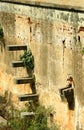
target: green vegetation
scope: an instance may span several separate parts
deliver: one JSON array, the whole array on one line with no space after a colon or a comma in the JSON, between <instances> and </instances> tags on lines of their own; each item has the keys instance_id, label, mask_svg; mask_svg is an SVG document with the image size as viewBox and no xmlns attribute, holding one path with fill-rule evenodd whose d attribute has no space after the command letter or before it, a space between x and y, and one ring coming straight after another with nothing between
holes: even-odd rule
<instances>
[{"instance_id":1,"label":"green vegetation","mask_svg":"<svg viewBox=\"0 0 84 130\"><path fill-rule=\"evenodd\" d=\"M34 56L32 54L31 50L29 49L25 51L23 55L20 55L20 60L22 60L24 64L25 67L30 70L34 70Z\"/></svg>"},{"instance_id":2,"label":"green vegetation","mask_svg":"<svg viewBox=\"0 0 84 130\"><path fill-rule=\"evenodd\" d=\"M52 122L51 126L48 125L48 118L50 115L50 109L47 109L43 106L39 106L34 109L33 107L33 109L35 113L35 116L31 116L23 117L24 118L20 117L20 113L23 111L29 110L28 109L29 105L27 103L26 106L25 110L22 110L18 111L20 110L15 110L13 109L10 113L10 118L9 118L7 126L4 127L3 130L59 130L59 128ZM29 109L30 111L30 108ZM32 108L31 109L32 111Z\"/></svg>"},{"instance_id":3,"label":"green vegetation","mask_svg":"<svg viewBox=\"0 0 84 130\"><path fill-rule=\"evenodd\" d=\"M82 55L84 55L84 46L82 49Z\"/></svg>"},{"instance_id":4,"label":"green vegetation","mask_svg":"<svg viewBox=\"0 0 84 130\"><path fill-rule=\"evenodd\" d=\"M10 92L8 96L8 91L7 90L3 96L0 96L0 103L1 101L0 107L1 105L0 110L1 117L2 116L6 119L7 119L8 122L6 126L4 126L0 125L0 130L59 130L59 127L53 122L50 121L50 113L52 112L52 108L50 108L46 109L44 106L40 105L41 104L35 106L35 101L33 102L34 101L30 101L26 103L25 104L24 110L23 108L20 110L16 109L12 103L11 99L12 95L12 92L11 94ZM21 112L26 112L24 111L30 112L34 112L35 114L36 115L32 116L21 117ZM51 122L51 125L49 125L49 122Z\"/></svg>"}]
</instances>

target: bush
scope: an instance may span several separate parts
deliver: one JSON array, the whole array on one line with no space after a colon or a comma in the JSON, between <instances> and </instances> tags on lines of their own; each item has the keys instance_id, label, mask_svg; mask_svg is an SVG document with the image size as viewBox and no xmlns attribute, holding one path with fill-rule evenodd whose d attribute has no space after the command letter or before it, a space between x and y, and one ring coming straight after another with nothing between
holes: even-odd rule
<instances>
[{"instance_id":1,"label":"bush","mask_svg":"<svg viewBox=\"0 0 84 130\"><path fill-rule=\"evenodd\" d=\"M20 55L20 60L22 60L24 64L24 65L27 69L34 70L34 56L32 54L31 50L29 49L25 51L23 55Z\"/></svg>"},{"instance_id":2,"label":"bush","mask_svg":"<svg viewBox=\"0 0 84 130\"><path fill-rule=\"evenodd\" d=\"M44 108L46 107L40 106L36 109L35 114L36 112L35 116L32 121L30 127L26 130L49 130L48 126L47 125L47 109Z\"/></svg>"},{"instance_id":3,"label":"bush","mask_svg":"<svg viewBox=\"0 0 84 130\"><path fill-rule=\"evenodd\" d=\"M35 113L36 113L34 117L28 117L30 116L23 118L20 117L20 113L18 110L18 114L15 116L18 116L18 118L12 118L8 123L8 127L9 129L7 130L58 130L57 126L54 124L53 123L51 127L48 127L47 120L47 116L48 118L50 111L49 113L49 109L45 109L45 107L44 106L40 106L36 108Z\"/></svg>"}]
</instances>

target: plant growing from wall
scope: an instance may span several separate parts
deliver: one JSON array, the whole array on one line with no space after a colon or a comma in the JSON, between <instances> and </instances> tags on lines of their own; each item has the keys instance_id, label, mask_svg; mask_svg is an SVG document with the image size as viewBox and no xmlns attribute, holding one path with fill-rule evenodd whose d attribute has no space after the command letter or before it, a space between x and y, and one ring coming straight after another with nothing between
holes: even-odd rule
<instances>
[{"instance_id":1,"label":"plant growing from wall","mask_svg":"<svg viewBox=\"0 0 84 130\"><path fill-rule=\"evenodd\" d=\"M82 55L84 55L84 46L82 49Z\"/></svg>"},{"instance_id":2,"label":"plant growing from wall","mask_svg":"<svg viewBox=\"0 0 84 130\"><path fill-rule=\"evenodd\" d=\"M31 50L29 49L25 51L23 55L20 55L20 60L22 60L24 64L24 68L25 67L30 70L33 71L34 71L34 56L32 54Z\"/></svg>"}]
</instances>

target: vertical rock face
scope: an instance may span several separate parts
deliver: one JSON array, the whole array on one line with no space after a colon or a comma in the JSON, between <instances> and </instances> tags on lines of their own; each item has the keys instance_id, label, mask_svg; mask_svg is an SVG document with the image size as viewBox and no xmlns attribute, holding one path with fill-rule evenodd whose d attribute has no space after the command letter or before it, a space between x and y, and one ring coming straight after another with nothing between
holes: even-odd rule
<instances>
[{"instance_id":1,"label":"vertical rock face","mask_svg":"<svg viewBox=\"0 0 84 130\"><path fill-rule=\"evenodd\" d=\"M19 55L23 53L23 51L13 52L8 52L6 47L8 46L6 45L16 44L20 44L18 45L24 44L31 48L33 54L35 59L35 72L36 78L37 90L40 94L40 100L46 107L50 107L50 105L53 109L54 117L54 121L57 121L59 125L60 125L62 130L75 130L75 123L77 127L77 121L75 120L80 120L81 128L83 124L83 116L84 112L83 107L82 107L84 103L83 98L84 98L83 85L84 83L83 78L84 62L84 58L81 52L81 51L84 46L84 29L83 31L84 25L84 17L83 13L64 11L46 8L42 8L32 7L20 5L14 4L16 5L10 4L0 3L0 25L2 26L4 34L4 42L5 46L1 46L3 45L3 40L0 39L0 85L1 93L4 93L5 89L11 91L14 96L13 101L17 102L17 98L16 96L21 93L21 94L31 92L29 85L23 86L25 85L18 85L17 86L13 83L13 79L16 75L18 77L27 75L26 72L25 68L23 68L15 69L10 66L11 61L14 60L19 60ZM62 102L60 97L59 90L61 88L65 87L67 83L66 80L68 76L68 75L72 75L75 81L75 96L77 97L77 101L75 105L75 108L78 102L79 105L81 104L80 110L76 109L75 111L70 111L68 108L67 102ZM80 117L76 115L78 110L79 111L80 111L81 116Z\"/></svg>"}]
</instances>

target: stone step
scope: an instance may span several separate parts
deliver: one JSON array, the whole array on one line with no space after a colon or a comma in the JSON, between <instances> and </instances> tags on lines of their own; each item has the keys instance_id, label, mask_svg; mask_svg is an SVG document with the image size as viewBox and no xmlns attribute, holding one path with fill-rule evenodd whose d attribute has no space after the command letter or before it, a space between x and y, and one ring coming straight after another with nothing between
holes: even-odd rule
<instances>
[{"instance_id":1,"label":"stone step","mask_svg":"<svg viewBox=\"0 0 84 130\"><path fill-rule=\"evenodd\" d=\"M24 77L20 78L14 79L14 83L17 84L22 84L33 83L34 81L34 77Z\"/></svg>"},{"instance_id":2,"label":"stone step","mask_svg":"<svg viewBox=\"0 0 84 130\"><path fill-rule=\"evenodd\" d=\"M12 61L11 65L13 66L11 67L24 67L24 65L23 61Z\"/></svg>"},{"instance_id":3,"label":"stone step","mask_svg":"<svg viewBox=\"0 0 84 130\"><path fill-rule=\"evenodd\" d=\"M72 86L71 88L64 89L63 92L73 90Z\"/></svg>"},{"instance_id":4,"label":"stone step","mask_svg":"<svg viewBox=\"0 0 84 130\"><path fill-rule=\"evenodd\" d=\"M35 116L35 113L34 112L21 112L21 116L22 118L24 117L33 116L31 117Z\"/></svg>"},{"instance_id":5,"label":"stone step","mask_svg":"<svg viewBox=\"0 0 84 130\"><path fill-rule=\"evenodd\" d=\"M18 98L21 102L22 101L34 100L38 99L38 96L40 95L36 94L26 94L22 95L19 95Z\"/></svg>"},{"instance_id":6,"label":"stone step","mask_svg":"<svg viewBox=\"0 0 84 130\"><path fill-rule=\"evenodd\" d=\"M25 45L8 45L7 47L8 51L14 51L23 50L27 50L27 46Z\"/></svg>"}]
</instances>

